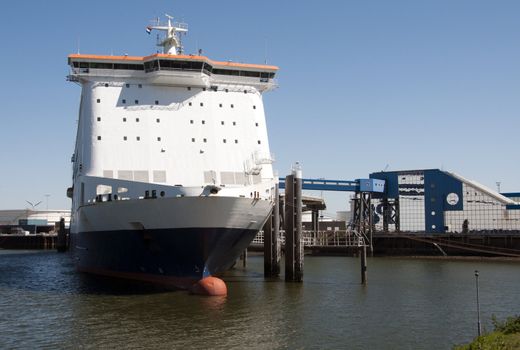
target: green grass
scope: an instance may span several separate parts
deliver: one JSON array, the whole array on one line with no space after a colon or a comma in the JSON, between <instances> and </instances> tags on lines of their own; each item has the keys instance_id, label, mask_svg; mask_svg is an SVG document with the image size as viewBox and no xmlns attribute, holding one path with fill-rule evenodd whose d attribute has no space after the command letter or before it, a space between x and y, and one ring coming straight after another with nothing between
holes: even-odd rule
<instances>
[{"instance_id":1,"label":"green grass","mask_svg":"<svg viewBox=\"0 0 520 350\"><path fill-rule=\"evenodd\" d=\"M515 350L520 349L520 316L510 317L503 321L499 321L493 316L494 331L485 334L476 338L469 344L465 345L455 346L453 350Z\"/></svg>"}]
</instances>

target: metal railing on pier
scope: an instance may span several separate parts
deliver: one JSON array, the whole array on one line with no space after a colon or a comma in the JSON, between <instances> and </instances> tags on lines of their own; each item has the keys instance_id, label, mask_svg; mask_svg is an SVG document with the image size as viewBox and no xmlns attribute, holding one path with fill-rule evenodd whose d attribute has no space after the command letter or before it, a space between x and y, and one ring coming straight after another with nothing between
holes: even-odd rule
<instances>
[{"instance_id":1,"label":"metal railing on pier","mask_svg":"<svg viewBox=\"0 0 520 350\"><path fill-rule=\"evenodd\" d=\"M328 230L324 231L302 231L302 239L304 247L360 247L365 245L366 239L361 235L355 231L351 230ZM264 245L264 235L263 231L260 231L251 243L255 245ZM283 246L285 243L285 231L280 229L280 241Z\"/></svg>"}]
</instances>

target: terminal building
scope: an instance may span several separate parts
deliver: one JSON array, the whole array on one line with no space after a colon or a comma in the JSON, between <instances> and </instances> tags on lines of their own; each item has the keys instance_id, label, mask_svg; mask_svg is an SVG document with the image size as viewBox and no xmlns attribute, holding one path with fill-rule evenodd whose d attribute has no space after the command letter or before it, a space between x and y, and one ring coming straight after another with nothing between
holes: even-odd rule
<instances>
[{"instance_id":1,"label":"terminal building","mask_svg":"<svg viewBox=\"0 0 520 350\"><path fill-rule=\"evenodd\" d=\"M385 193L372 195L372 202L374 210L373 221L376 232L433 233L473 233L477 234L510 233L520 233L520 193L498 193L478 183L451 172L436 169L381 172L371 174L370 178L385 180Z\"/></svg>"},{"instance_id":2,"label":"terminal building","mask_svg":"<svg viewBox=\"0 0 520 350\"><path fill-rule=\"evenodd\" d=\"M6 234L15 233L44 233L55 232L61 219L64 218L66 227L69 227L70 219L70 210L42 210L20 209L13 209L11 210L0 210L0 233Z\"/></svg>"}]
</instances>

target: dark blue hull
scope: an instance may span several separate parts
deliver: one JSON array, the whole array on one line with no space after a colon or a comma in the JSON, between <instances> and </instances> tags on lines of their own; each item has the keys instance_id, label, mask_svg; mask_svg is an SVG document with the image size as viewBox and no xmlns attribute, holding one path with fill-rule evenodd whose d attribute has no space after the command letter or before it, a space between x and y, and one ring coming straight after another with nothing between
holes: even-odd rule
<instances>
[{"instance_id":1,"label":"dark blue hull","mask_svg":"<svg viewBox=\"0 0 520 350\"><path fill-rule=\"evenodd\" d=\"M105 275L173 285L182 288L189 288L191 284L205 277L223 272L231 267L239 256L247 247L258 231L254 230L227 228L181 228L179 229L163 229L86 232L81 232L73 235L71 244L75 256L78 269L87 272Z\"/></svg>"}]
</instances>

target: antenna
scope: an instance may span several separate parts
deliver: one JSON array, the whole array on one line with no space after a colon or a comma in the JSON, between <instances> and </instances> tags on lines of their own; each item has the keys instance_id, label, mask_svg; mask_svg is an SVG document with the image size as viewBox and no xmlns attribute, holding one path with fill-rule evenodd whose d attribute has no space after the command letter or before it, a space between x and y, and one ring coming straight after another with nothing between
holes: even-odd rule
<instances>
[{"instance_id":1,"label":"antenna","mask_svg":"<svg viewBox=\"0 0 520 350\"><path fill-rule=\"evenodd\" d=\"M264 64L267 64L267 38L264 38Z\"/></svg>"},{"instance_id":2,"label":"antenna","mask_svg":"<svg viewBox=\"0 0 520 350\"><path fill-rule=\"evenodd\" d=\"M163 52L166 54L175 55L183 53L183 49L181 39L182 34L185 34L188 30L188 25L185 23L177 23L173 22L173 15L165 14L167 21L167 25L160 25L158 18L155 22L155 25L147 26L146 31L150 34L152 30L162 31L165 32L165 36L161 40L160 36L157 43L157 46L163 47Z\"/></svg>"}]
</instances>

